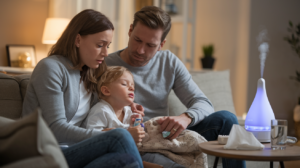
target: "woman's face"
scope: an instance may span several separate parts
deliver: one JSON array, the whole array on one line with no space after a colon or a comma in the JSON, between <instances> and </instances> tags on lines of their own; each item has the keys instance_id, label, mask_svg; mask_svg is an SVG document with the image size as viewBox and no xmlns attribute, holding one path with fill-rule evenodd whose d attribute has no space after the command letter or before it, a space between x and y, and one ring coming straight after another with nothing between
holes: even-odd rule
<instances>
[{"instance_id":1,"label":"woman's face","mask_svg":"<svg viewBox=\"0 0 300 168\"><path fill-rule=\"evenodd\" d=\"M108 56L108 52L107 51L112 40L113 34L113 30L108 30L101 32L82 36L78 34L76 38L75 44L78 49L81 63L81 67L85 65L89 67L94 69L98 68L101 63L103 62L104 58L104 57Z\"/></svg>"}]
</instances>

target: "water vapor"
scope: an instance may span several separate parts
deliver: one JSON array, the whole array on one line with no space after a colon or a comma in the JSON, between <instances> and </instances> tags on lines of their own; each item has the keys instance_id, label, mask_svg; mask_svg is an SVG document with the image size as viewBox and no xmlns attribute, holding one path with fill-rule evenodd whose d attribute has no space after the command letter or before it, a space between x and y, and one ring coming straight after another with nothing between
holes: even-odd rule
<instances>
[{"instance_id":1,"label":"water vapor","mask_svg":"<svg viewBox=\"0 0 300 168\"><path fill-rule=\"evenodd\" d=\"M265 65L265 61L267 56L267 52L269 51L269 44L265 41L268 41L268 36L267 38L268 31L265 29L261 31L256 39L258 43L258 49L260 53L259 57L260 59L260 66L261 74L261 78L263 78L263 74Z\"/></svg>"}]
</instances>

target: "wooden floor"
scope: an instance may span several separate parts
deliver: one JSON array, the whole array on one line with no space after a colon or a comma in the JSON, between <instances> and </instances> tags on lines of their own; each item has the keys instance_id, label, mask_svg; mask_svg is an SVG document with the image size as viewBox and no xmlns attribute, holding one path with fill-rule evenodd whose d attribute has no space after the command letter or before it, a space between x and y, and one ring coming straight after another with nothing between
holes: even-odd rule
<instances>
[{"instance_id":1,"label":"wooden floor","mask_svg":"<svg viewBox=\"0 0 300 168\"><path fill-rule=\"evenodd\" d=\"M300 168L300 160L296 161L290 161L284 162L285 168ZM300 140L298 140L297 146L300 146Z\"/></svg>"}]
</instances>

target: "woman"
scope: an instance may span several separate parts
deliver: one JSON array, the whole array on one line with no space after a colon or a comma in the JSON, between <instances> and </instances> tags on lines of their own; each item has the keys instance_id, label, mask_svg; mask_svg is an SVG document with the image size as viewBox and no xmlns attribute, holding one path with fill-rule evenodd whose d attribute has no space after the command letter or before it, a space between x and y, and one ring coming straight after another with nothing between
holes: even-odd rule
<instances>
[{"instance_id":1,"label":"woman","mask_svg":"<svg viewBox=\"0 0 300 168\"><path fill-rule=\"evenodd\" d=\"M108 18L99 12L89 9L81 12L72 19L60 38L50 51L49 56L38 63L33 72L28 86L23 106L23 116L33 112L35 108L41 107L43 117L54 134L59 144L69 146L68 148L64 148L63 152L70 167L126 167L142 167L142 162L134 141L129 132L123 129L119 129L103 132L91 129L84 129L80 127L87 114L90 107L97 102L96 87L96 82L107 68L103 58L108 55L107 50L112 40L114 28Z\"/></svg>"}]
</instances>

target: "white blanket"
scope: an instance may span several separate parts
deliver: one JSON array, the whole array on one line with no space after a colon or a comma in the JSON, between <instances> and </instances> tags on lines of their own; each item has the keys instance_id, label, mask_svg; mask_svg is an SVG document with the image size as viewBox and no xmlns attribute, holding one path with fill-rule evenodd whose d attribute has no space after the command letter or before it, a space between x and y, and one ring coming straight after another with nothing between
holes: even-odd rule
<instances>
[{"instance_id":1,"label":"white blanket","mask_svg":"<svg viewBox=\"0 0 300 168\"><path fill-rule=\"evenodd\" d=\"M159 124L155 121L161 117L156 117L144 123L146 133L141 145L139 148L139 152L145 152L160 153L166 156L171 159L175 162L184 166L188 168L208 168L207 158L207 154L201 152L201 149L199 148L199 144L206 141L206 139L196 132L190 130L186 130L182 131L179 136L171 141L167 139L164 139L161 132L159 132L160 128Z\"/></svg>"}]
</instances>

